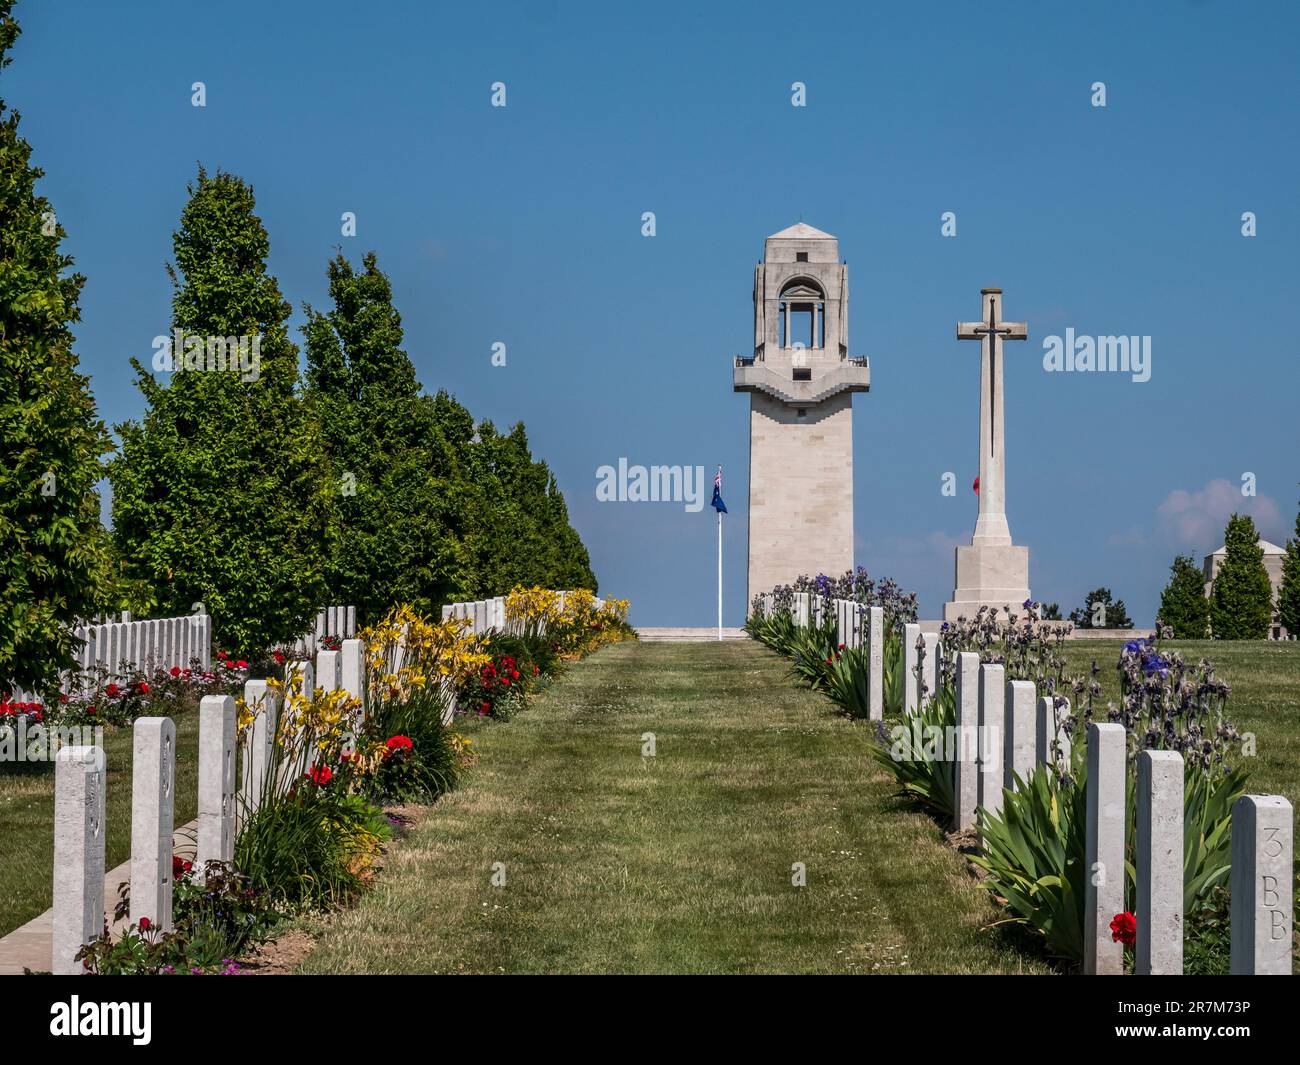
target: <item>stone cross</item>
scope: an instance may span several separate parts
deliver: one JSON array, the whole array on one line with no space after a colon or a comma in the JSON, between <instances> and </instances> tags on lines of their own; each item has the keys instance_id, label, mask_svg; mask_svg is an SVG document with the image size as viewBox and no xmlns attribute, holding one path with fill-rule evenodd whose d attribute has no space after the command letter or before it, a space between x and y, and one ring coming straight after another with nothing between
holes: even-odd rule
<instances>
[{"instance_id":1,"label":"stone cross","mask_svg":"<svg viewBox=\"0 0 1300 1065\"><path fill-rule=\"evenodd\" d=\"M980 666L978 710L979 725L978 732L979 788L978 805L990 814L1000 814L1002 809L1003 755L1006 686L1004 665L1000 663L985 662Z\"/></svg>"},{"instance_id":2,"label":"stone cross","mask_svg":"<svg viewBox=\"0 0 1300 1065\"><path fill-rule=\"evenodd\" d=\"M209 695L202 698L200 705L199 761L198 774L198 822L195 865L202 875L208 861L228 862L233 858L235 835L235 794L236 772L235 762L236 716L235 700L230 696Z\"/></svg>"},{"instance_id":3,"label":"stone cross","mask_svg":"<svg viewBox=\"0 0 1300 1065\"><path fill-rule=\"evenodd\" d=\"M954 830L962 831L975 825L979 794L978 767L978 725L979 699L978 680L980 668L979 654L972 652L961 652L956 655L955 695L956 733L954 775Z\"/></svg>"},{"instance_id":4,"label":"stone cross","mask_svg":"<svg viewBox=\"0 0 1300 1065\"><path fill-rule=\"evenodd\" d=\"M874 606L867 608L867 620L868 680L867 686L868 702L868 719L874 721L883 719L883 665L884 643L883 608Z\"/></svg>"},{"instance_id":5,"label":"stone cross","mask_svg":"<svg viewBox=\"0 0 1300 1065\"><path fill-rule=\"evenodd\" d=\"M1244 795L1233 804L1231 819L1230 973L1235 974L1288 975L1292 973L1293 908L1293 808L1288 800L1280 796Z\"/></svg>"},{"instance_id":6,"label":"stone cross","mask_svg":"<svg viewBox=\"0 0 1300 1065\"><path fill-rule=\"evenodd\" d=\"M1011 544L1011 537L1005 513L1004 416L1003 393L1003 340L1027 340L1027 324L1001 321L1002 289L985 287L982 291L982 321L957 323L957 338L981 341L980 445L978 518L972 543Z\"/></svg>"},{"instance_id":7,"label":"stone cross","mask_svg":"<svg viewBox=\"0 0 1300 1065\"><path fill-rule=\"evenodd\" d=\"M1136 975L1181 975L1183 970L1184 818L1184 765L1182 756L1175 751L1143 750L1137 755L1135 864L1137 877L1135 904L1136 923L1135 970Z\"/></svg>"},{"instance_id":8,"label":"stone cross","mask_svg":"<svg viewBox=\"0 0 1300 1065\"><path fill-rule=\"evenodd\" d=\"M102 748L86 746L62 747L56 758L53 863L52 974L69 976L86 972L82 964L74 960L81 947L102 935L104 923L105 831L105 760Z\"/></svg>"},{"instance_id":9,"label":"stone cross","mask_svg":"<svg viewBox=\"0 0 1300 1065\"><path fill-rule=\"evenodd\" d=\"M162 932L172 928L173 849L176 730L171 719L164 717L139 717L133 725L130 896L130 922L138 924L141 918L147 918Z\"/></svg>"},{"instance_id":10,"label":"stone cross","mask_svg":"<svg viewBox=\"0 0 1300 1065\"><path fill-rule=\"evenodd\" d=\"M1124 911L1126 762L1127 732L1122 724L1094 723L1088 726L1088 768L1086 798L1086 835L1084 973L1090 975L1123 975L1123 946L1113 941L1110 925L1115 916Z\"/></svg>"},{"instance_id":11,"label":"stone cross","mask_svg":"<svg viewBox=\"0 0 1300 1065\"><path fill-rule=\"evenodd\" d=\"M908 623L904 625L903 644L903 681L904 701L903 710L905 714L913 714L919 708L918 681L917 671L919 655L917 646L920 636L920 625L915 623Z\"/></svg>"}]
</instances>

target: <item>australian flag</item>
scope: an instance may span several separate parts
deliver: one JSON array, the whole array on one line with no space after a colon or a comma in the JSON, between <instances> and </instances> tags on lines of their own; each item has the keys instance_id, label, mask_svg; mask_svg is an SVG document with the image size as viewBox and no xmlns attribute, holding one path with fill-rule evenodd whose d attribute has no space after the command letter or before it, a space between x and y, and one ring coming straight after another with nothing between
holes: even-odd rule
<instances>
[{"instance_id":1,"label":"australian flag","mask_svg":"<svg viewBox=\"0 0 1300 1065\"><path fill-rule=\"evenodd\" d=\"M721 495L721 467L719 466L714 482L711 504L718 513L729 513Z\"/></svg>"}]
</instances>

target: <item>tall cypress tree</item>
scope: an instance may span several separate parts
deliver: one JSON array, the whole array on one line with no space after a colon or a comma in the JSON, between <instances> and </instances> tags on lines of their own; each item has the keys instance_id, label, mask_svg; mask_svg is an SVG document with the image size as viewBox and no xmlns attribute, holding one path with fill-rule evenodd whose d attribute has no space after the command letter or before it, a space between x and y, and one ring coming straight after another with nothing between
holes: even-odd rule
<instances>
[{"instance_id":1,"label":"tall cypress tree","mask_svg":"<svg viewBox=\"0 0 1300 1065\"><path fill-rule=\"evenodd\" d=\"M1279 594L1279 619L1291 638L1300 638L1300 513L1298 511L1295 528L1295 537L1287 542L1282 571L1282 579Z\"/></svg>"},{"instance_id":2,"label":"tall cypress tree","mask_svg":"<svg viewBox=\"0 0 1300 1065\"><path fill-rule=\"evenodd\" d=\"M340 254L328 264L331 309L321 314L307 307L308 323L304 328L308 368L308 397L320 418L334 475L340 486L337 548L328 565L328 583L333 600L357 606L360 619L371 622L396 602L408 602L424 613L459 594L469 579L469 563L458 537L461 525L457 511L465 493L456 490L462 471L440 428L433 403L422 393L412 364L402 348L403 330L388 281L371 251L359 272Z\"/></svg>"},{"instance_id":3,"label":"tall cypress tree","mask_svg":"<svg viewBox=\"0 0 1300 1065\"><path fill-rule=\"evenodd\" d=\"M121 425L121 455L110 464L115 540L129 573L154 585L161 614L187 613L199 602L212 614L217 644L248 655L301 634L325 599L324 565L331 552L335 487L328 473L317 423L297 393L297 350L286 334L290 307L267 268L269 236L255 212L253 189L236 175L200 169L173 239L175 267L167 267L173 284L172 327L185 335L168 383L131 360L148 407L141 422ZM244 362L221 370L225 337L245 343ZM166 351L154 354L154 370L167 369Z\"/></svg>"},{"instance_id":4,"label":"tall cypress tree","mask_svg":"<svg viewBox=\"0 0 1300 1065\"><path fill-rule=\"evenodd\" d=\"M1201 571L1196 568L1191 557L1186 555L1177 555L1171 567L1171 578L1162 593L1157 622L1172 629L1174 637L1180 639L1201 639L1205 637L1209 620L1210 603L1205 594L1205 583Z\"/></svg>"},{"instance_id":5,"label":"tall cypress tree","mask_svg":"<svg viewBox=\"0 0 1300 1065\"><path fill-rule=\"evenodd\" d=\"M1263 560L1263 550L1259 545L1257 531L1251 516L1233 514L1225 530L1225 557L1214 579L1211 598L1211 625L1215 639L1267 639L1273 613L1271 584Z\"/></svg>"},{"instance_id":6,"label":"tall cypress tree","mask_svg":"<svg viewBox=\"0 0 1300 1065\"><path fill-rule=\"evenodd\" d=\"M74 261L59 250L65 233L50 205L34 188L43 171L30 164L31 147L18 133L20 116L0 99L0 693L13 684L48 692L55 684L59 670L72 667L73 639L65 626L97 609L106 560L107 535L100 522L96 484L102 474L101 456L109 450L109 439L73 350L72 324L79 320L78 297L85 278L69 271ZM0 0L0 69L10 64L9 51L21 30L12 15L12 0Z\"/></svg>"}]
</instances>

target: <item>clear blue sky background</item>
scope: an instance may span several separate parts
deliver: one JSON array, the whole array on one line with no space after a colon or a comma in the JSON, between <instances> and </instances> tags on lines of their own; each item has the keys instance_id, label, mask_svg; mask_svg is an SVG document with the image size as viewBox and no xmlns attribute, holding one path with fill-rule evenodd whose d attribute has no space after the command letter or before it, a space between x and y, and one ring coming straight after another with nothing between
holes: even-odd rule
<instances>
[{"instance_id":1,"label":"clear blue sky background","mask_svg":"<svg viewBox=\"0 0 1300 1065\"><path fill-rule=\"evenodd\" d=\"M802 219L839 237L851 279L850 351L872 357L872 392L855 398L856 561L917 591L929 617L952 591L953 545L967 541L974 522L978 370L975 345L954 340L954 322L976 316L981 286L1002 285L1008 317L1029 321L1030 342L1008 347L1008 514L1016 541L1030 545L1032 591L1069 609L1102 583L1125 599L1139 624L1150 623L1174 552L1213 550L1232 507L1255 513L1267 538L1283 541L1294 520L1298 492L1297 337L1300 8L1291 3L676 5L377 2L22 2L23 32L0 92L17 109L79 269L87 276L77 350L109 423L139 416L142 406L128 362L169 327L169 241L198 162L251 180L272 242L271 265L291 302L326 303L325 262L339 243L355 259L372 248L392 278L411 356L427 390L450 389L480 418L526 423L535 453L553 465L605 592L630 597L638 624L710 624L715 611L713 511L687 514L680 505L595 502L595 469L608 462L725 465L727 624L743 620L748 397L731 393L731 357L752 347L751 275L765 236ZM1041 338L1069 327L1086 334L1150 334L1153 380L1043 372ZM957 212L958 237L940 237L940 214ZM491 83L507 83L507 108L489 107ZM1257 212L1259 236L1240 236L1242 211ZM339 216L358 214L358 237L341 238ZM1090 85L1106 82L1108 107L1090 107ZM658 236L640 236L642 211L657 213ZM791 82L807 83L807 107L791 107ZM190 106L193 81L207 83L207 108ZM493 342L508 344L508 366L490 366ZM1256 474L1258 497L1240 497L1242 473ZM947 470L960 482L955 499L939 493Z\"/></svg>"}]
</instances>

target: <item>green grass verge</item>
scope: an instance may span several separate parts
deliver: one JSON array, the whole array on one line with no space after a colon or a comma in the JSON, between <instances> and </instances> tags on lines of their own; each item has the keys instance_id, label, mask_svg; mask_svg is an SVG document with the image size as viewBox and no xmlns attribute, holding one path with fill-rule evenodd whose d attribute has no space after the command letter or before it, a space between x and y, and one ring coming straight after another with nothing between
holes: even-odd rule
<instances>
[{"instance_id":1,"label":"green grass verge","mask_svg":"<svg viewBox=\"0 0 1300 1065\"><path fill-rule=\"evenodd\" d=\"M315 973L645 973L1040 972L1047 967L1016 952L999 934L983 928L999 914L932 821L897 799L891 779L868 759L869 727L836 715L827 699L789 680L786 662L754 642L613 645L574 667L525 713L509 723L474 728L482 760L462 789L445 797L391 854L373 892L331 921L301 969ZM806 864L807 887L791 886L793 862ZM643 733L654 733L658 755L642 758ZM505 887L490 884L495 862L504 864Z\"/></svg>"},{"instance_id":2,"label":"green grass verge","mask_svg":"<svg viewBox=\"0 0 1300 1065\"><path fill-rule=\"evenodd\" d=\"M6 934L49 908L52 904L54 764L33 765L0 765L0 935ZM130 858L130 828L132 729L118 728L103 732L107 775L106 794L106 870ZM198 713L191 711L177 715L177 765L175 823L179 826L196 816ZM107 909L111 912L116 895L105 899Z\"/></svg>"},{"instance_id":3,"label":"green grass verge","mask_svg":"<svg viewBox=\"0 0 1300 1065\"><path fill-rule=\"evenodd\" d=\"M1217 675L1232 687L1226 714L1240 732L1254 734L1256 755L1236 759L1250 774L1248 789L1252 794L1280 794L1300 808L1300 642L1254 641L1166 641L1162 646L1179 652L1192 662L1207 657L1213 664ZM1115 667L1123 644L1113 640L1071 640L1064 645L1073 670L1085 672L1095 660L1101 669L1098 679L1103 686L1103 700L1119 701L1119 681Z\"/></svg>"}]
</instances>

